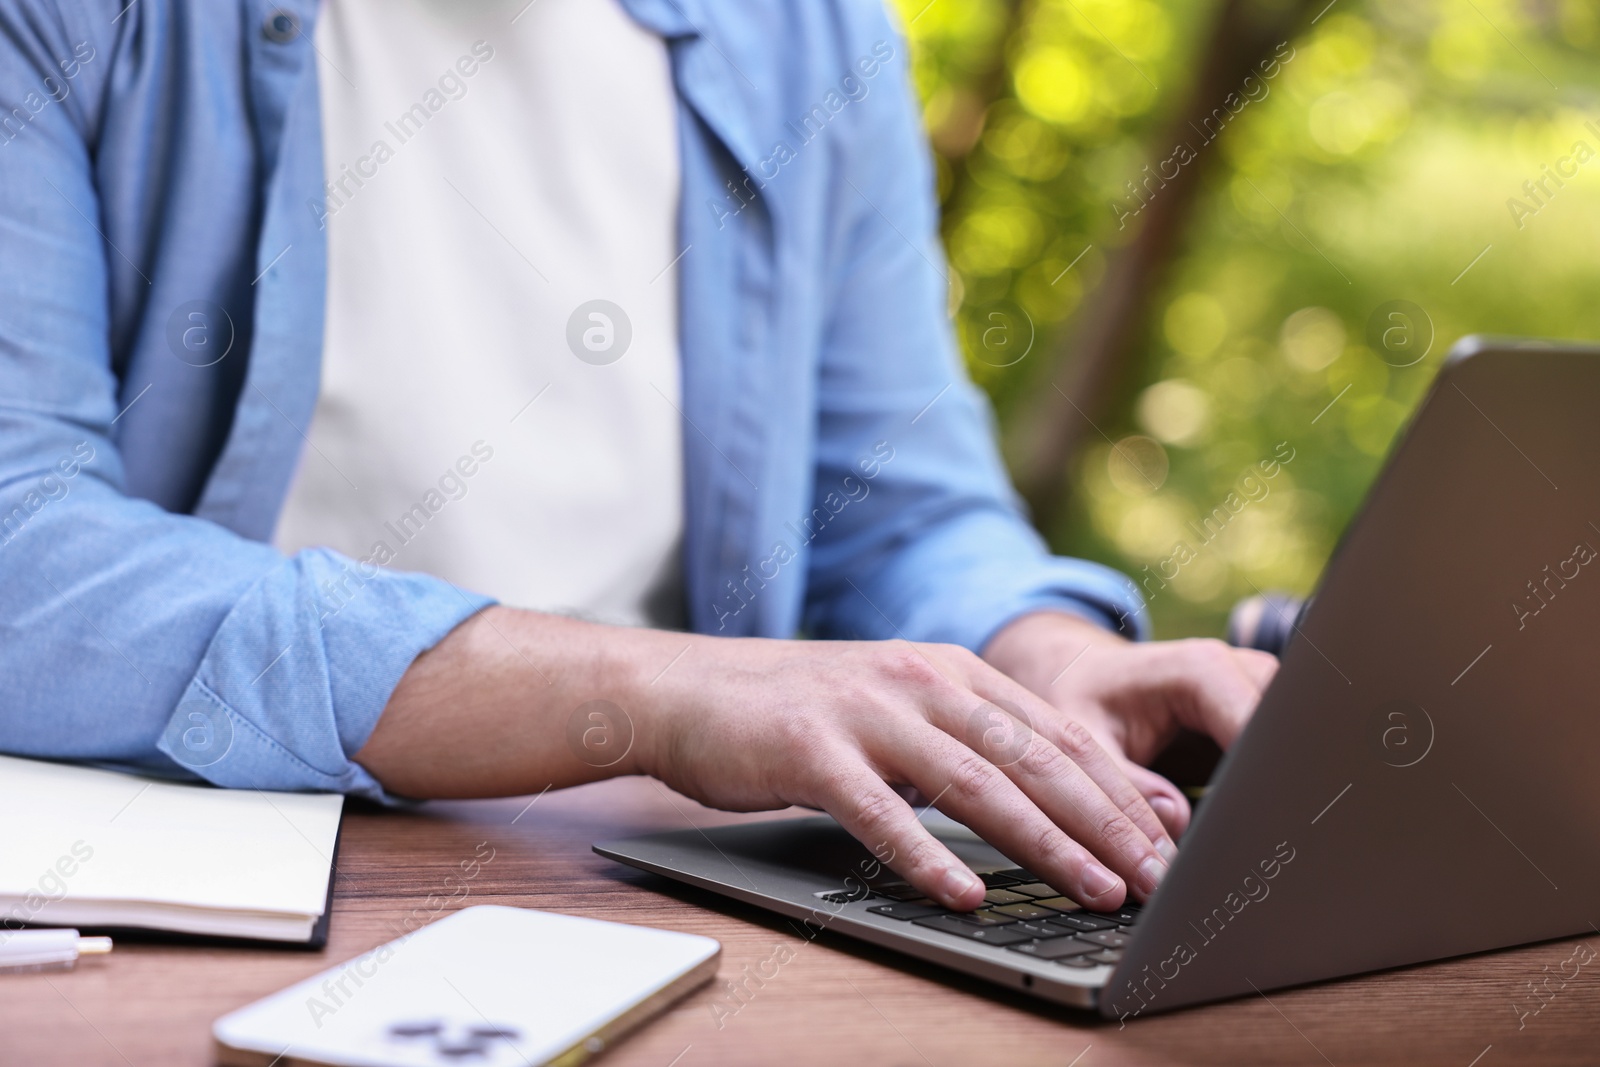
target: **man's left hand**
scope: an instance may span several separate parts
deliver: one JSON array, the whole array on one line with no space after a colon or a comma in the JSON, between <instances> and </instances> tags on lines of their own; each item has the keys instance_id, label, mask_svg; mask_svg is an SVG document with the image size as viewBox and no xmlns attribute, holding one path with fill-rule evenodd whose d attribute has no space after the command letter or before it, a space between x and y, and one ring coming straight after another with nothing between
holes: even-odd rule
<instances>
[{"instance_id":1,"label":"man's left hand","mask_svg":"<svg viewBox=\"0 0 1600 1067\"><path fill-rule=\"evenodd\" d=\"M1225 749L1238 737L1278 668L1278 659L1264 652L1233 648L1215 639L1196 639L1134 643L1084 619L1064 612L1042 611L1019 617L997 633L983 650L983 659L1043 698L1066 717L1083 724L1106 750L1121 761L1122 768L1175 839L1187 826L1191 812L1185 796L1170 781L1142 766L1158 755L1183 727L1209 735Z\"/></svg>"}]
</instances>

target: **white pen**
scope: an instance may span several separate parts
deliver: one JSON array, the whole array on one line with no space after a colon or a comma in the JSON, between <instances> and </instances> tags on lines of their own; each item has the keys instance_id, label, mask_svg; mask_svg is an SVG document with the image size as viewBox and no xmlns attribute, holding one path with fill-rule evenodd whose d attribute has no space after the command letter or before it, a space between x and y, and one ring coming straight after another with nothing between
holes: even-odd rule
<instances>
[{"instance_id":1,"label":"white pen","mask_svg":"<svg viewBox=\"0 0 1600 1067\"><path fill-rule=\"evenodd\" d=\"M113 948L110 937L81 937L76 929L29 929L25 930L0 930L0 974L21 972L72 969L80 955L108 954Z\"/></svg>"}]
</instances>

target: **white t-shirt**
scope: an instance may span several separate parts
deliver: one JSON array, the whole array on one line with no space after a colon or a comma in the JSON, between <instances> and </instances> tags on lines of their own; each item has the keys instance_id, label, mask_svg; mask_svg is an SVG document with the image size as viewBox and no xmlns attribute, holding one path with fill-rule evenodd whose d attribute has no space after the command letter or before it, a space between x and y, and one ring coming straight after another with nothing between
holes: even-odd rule
<instances>
[{"instance_id":1,"label":"white t-shirt","mask_svg":"<svg viewBox=\"0 0 1600 1067\"><path fill-rule=\"evenodd\" d=\"M324 134L329 281L321 395L275 540L285 552L319 544L399 569L426 571L516 606L631 623L681 623L682 446L676 276L679 173L675 96L664 42L636 24L611 0L328 0L316 31Z\"/></svg>"}]
</instances>

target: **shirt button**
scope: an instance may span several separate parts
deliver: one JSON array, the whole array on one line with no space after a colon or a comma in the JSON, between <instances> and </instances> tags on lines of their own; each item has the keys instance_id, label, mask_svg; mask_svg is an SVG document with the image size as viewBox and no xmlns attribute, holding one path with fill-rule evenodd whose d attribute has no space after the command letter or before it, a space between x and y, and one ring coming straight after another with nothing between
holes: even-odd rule
<instances>
[{"instance_id":1,"label":"shirt button","mask_svg":"<svg viewBox=\"0 0 1600 1067\"><path fill-rule=\"evenodd\" d=\"M300 21L297 15L285 9L276 9L268 14L263 22L262 31L264 37L271 42L281 44L291 42L300 34Z\"/></svg>"}]
</instances>

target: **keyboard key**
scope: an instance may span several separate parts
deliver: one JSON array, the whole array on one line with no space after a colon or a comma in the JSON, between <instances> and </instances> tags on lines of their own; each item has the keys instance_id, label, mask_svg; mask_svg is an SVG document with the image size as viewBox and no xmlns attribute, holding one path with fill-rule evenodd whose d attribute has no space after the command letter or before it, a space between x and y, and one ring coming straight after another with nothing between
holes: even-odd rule
<instances>
[{"instance_id":1,"label":"keyboard key","mask_svg":"<svg viewBox=\"0 0 1600 1067\"><path fill-rule=\"evenodd\" d=\"M1081 910L1081 906L1066 896L1057 895L1053 896L1036 898L1034 902L1041 906L1048 907L1060 912L1075 912Z\"/></svg>"},{"instance_id":2,"label":"keyboard key","mask_svg":"<svg viewBox=\"0 0 1600 1067\"><path fill-rule=\"evenodd\" d=\"M1003 947L1020 942L1033 940L1027 934L1008 927L983 926L965 922L952 915L935 915L912 920L915 925L955 935L969 940Z\"/></svg>"},{"instance_id":3,"label":"keyboard key","mask_svg":"<svg viewBox=\"0 0 1600 1067\"><path fill-rule=\"evenodd\" d=\"M992 872L979 875L985 886L990 889L1007 887L1017 883L1022 880L1006 872Z\"/></svg>"},{"instance_id":4,"label":"keyboard key","mask_svg":"<svg viewBox=\"0 0 1600 1067\"><path fill-rule=\"evenodd\" d=\"M1093 968L1101 965L1101 961L1096 960L1093 956L1068 956L1055 961L1058 965L1081 969Z\"/></svg>"},{"instance_id":5,"label":"keyboard key","mask_svg":"<svg viewBox=\"0 0 1600 1067\"><path fill-rule=\"evenodd\" d=\"M1091 933L1086 933L1079 935L1083 940L1095 943L1111 949L1119 949L1125 946L1129 939L1128 935L1115 931L1103 930Z\"/></svg>"},{"instance_id":6,"label":"keyboard key","mask_svg":"<svg viewBox=\"0 0 1600 1067\"><path fill-rule=\"evenodd\" d=\"M1078 957L1084 960L1101 964L1117 964L1123 957L1123 951L1114 949L1105 949L1088 956Z\"/></svg>"},{"instance_id":7,"label":"keyboard key","mask_svg":"<svg viewBox=\"0 0 1600 1067\"><path fill-rule=\"evenodd\" d=\"M1136 905L1125 905L1115 911L1103 912L1095 912L1091 914L1105 917L1115 921L1119 925L1133 925L1138 921L1139 909Z\"/></svg>"},{"instance_id":8,"label":"keyboard key","mask_svg":"<svg viewBox=\"0 0 1600 1067\"><path fill-rule=\"evenodd\" d=\"M891 900L904 902L924 898L925 894L920 890L904 882L873 887L874 892L881 896Z\"/></svg>"},{"instance_id":9,"label":"keyboard key","mask_svg":"<svg viewBox=\"0 0 1600 1067\"><path fill-rule=\"evenodd\" d=\"M998 906L989 910L1021 920L1042 920L1058 914L1046 908L1041 907L1030 901L1025 903L1015 903Z\"/></svg>"},{"instance_id":10,"label":"keyboard key","mask_svg":"<svg viewBox=\"0 0 1600 1067\"><path fill-rule=\"evenodd\" d=\"M1032 897L1007 889L990 889L985 895L985 902L992 905L1000 905L1032 902Z\"/></svg>"},{"instance_id":11,"label":"keyboard key","mask_svg":"<svg viewBox=\"0 0 1600 1067\"><path fill-rule=\"evenodd\" d=\"M1026 869L1018 867L999 871L994 873L1004 876L1009 877L1016 882L1035 882L1039 880L1037 875Z\"/></svg>"},{"instance_id":12,"label":"keyboard key","mask_svg":"<svg viewBox=\"0 0 1600 1067\"><path fill-rule=\"evenodd\" d=\"M1045 922L1019 922L1010 928L1027 933L1036 939L1044 940L1071 936L1073 932L1062 927Z\"/></svg>"},{"instance_id":13,"label":"keyboard key","mask_svg":"<svg viewBox=\"0 0 1600 1067\"><path fill-rule=\"evenodd\" d=\"M1082 942L1074 938L1061 940L1033 941L1009 945L1010 951L1040 959L1059 960L1069 957L1089 955L1103 951L1102 947Z\"/></svg>"},{"instance_id":14,"label":"keyboard key","mask_svg":"<svg viewBox=\"0 0 1600 1067\"><path fill-rule=\"evenodd\" d=\"M1016 917L998 913L998 909L982 909L968 913L953 912L947 913L957 919L977 925L988 926L1005 925L1019 921Z\"/></svg>"},{"instance_id":15,"label":"keyboard key","mask_svg":"<svg viewBox=\"0 0 1600 1067\"><path fill-rule=\"evenodd\" d=\"M905 903L895 903L871 907L867 910L872 913L883 915L890 918L900 920L912 920L932 915L943 914L945 909L935 906L907 902Z\"/></svg>"},{"instance_id":16,"label":"keyboard key","mask_svg":"<svg viewBox=\"0 0 1600 1067\"><path fill-rule=\"evenodd\" d=\"M1058 914L1051 917L1046 921L1077 931L1089 932L1118 929L1118 924L1112 919L1086 913L1075 913L1071 914Z\"/></svg>"},{"instance_id":17,"label":"keyboard key","mask_svg":"<svg viewBox=\"0 0 1600 1067\"><path fill-rule=\"evenodd\" d=\"M1059 898L1065 900L1056 889L1041 882L1019 883L1008 887L1009 891L1026 895L1031 898L1041 899L1046 898Z\"/></svg>"}]
</instances>

